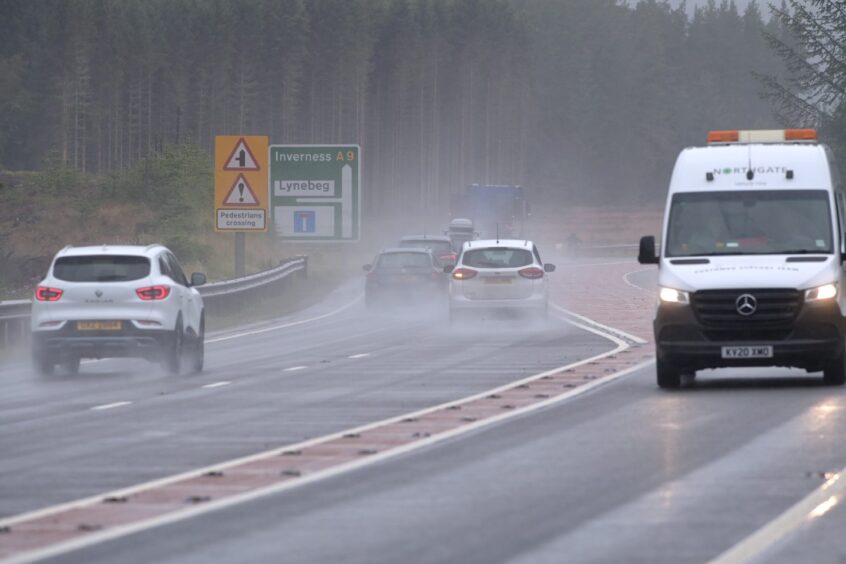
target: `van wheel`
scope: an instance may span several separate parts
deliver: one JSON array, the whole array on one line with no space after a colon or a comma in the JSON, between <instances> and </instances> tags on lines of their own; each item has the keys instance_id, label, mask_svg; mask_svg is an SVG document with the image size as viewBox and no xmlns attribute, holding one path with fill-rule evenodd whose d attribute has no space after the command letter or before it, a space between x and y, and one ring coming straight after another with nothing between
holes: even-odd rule
<instances>
[{"instance_id":1,"label":"van wheel","mask_svg":"<svg viewBox=\"0 0 846 564\"><path fill-rule=\"evenodd\" d=\"M841 386L846 384L846 356L842 351L839 357L826 364L823 370L823 380L825 385L834 386Z\"/></svg>"},{"instance_id":2,"label":"van wheel","mask_svg":"<svg viewBox=\"0 0 846 564\"><path fill-rule=\"evenodd\" d=\"M660 388L669 389L679 388L681 382L681 372L676 366L656 358L656 368L657 384Z\"/></svg>"},{"instance_id":3,"label":"van wheel","mask_svg":"<svg viewBox=\"0 0 846 564\"><path fill-rule=\"evenodd\" d=\"M165 348L163 360L163 367L166 373L170 375L179 375L181 371L181 367L184 344L184 335L181 316L177 320L175 328L170 339Z\"/></svg>"}]
</instances>

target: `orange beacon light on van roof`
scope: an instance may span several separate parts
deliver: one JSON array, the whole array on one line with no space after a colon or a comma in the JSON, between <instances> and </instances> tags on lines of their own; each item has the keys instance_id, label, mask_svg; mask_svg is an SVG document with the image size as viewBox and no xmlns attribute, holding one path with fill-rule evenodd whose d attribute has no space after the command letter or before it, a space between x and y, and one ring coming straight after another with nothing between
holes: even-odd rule
<instances>
[{"instance_id":1,"label":"orange beacon light on van roof","mask_svg":"<svg viewBox=\"0 0 846 564\"><path fill-rule=\"evenodd\" d=\"M817 141L817 133L815 129L811 128L799 129L763 130L716 130L708 132L708 144L743 143L782 143L786 141Z\"/></svg>"}]
</instances>

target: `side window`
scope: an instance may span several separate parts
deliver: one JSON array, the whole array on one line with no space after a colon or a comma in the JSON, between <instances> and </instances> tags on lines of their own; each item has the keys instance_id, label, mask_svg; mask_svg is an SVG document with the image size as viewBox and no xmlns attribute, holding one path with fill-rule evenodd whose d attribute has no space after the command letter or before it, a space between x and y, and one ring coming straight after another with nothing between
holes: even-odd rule
<instances>
[{"instance_id":1,"label":"side window","mask_svg":"<svg viewBox=\"0 0 846 564\"><path fill-rule=\"evenodd\" d=\"M158 258L159 268L162 275L167 276L173 279L173 275L170 268L168 261L166 259L165 255L160 255Z\"/></svg>"},{"instance_id":2,"label":"side window","mask_svg":"<svg viewBox=\"0 0 846 564\"><path fill-rule=\"evenodd\" d=\"M170 266L171 273L171 277L174 281L183 286L188 286L188 282L182 269L177 259L171 254L167 254L168 261Z\"/></svg>"}]
</instances>

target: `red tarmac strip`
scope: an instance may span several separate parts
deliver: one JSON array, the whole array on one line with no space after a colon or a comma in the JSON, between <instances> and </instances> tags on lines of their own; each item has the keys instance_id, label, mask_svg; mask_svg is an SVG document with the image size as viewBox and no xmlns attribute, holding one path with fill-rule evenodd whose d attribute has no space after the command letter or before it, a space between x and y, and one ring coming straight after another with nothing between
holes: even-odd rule
<instances>
[{"instance_id":1,"label":"red tarmac strip","mask_svg":"<svg viewBox=\"0 0 846 564\"><path fill-rule=\"evenodd\" d=\"M569 305L568 310L589 320L573 319L589 325L591 321L634 337L644 342L630 342L615 353L567 369L523 379L494 391L353 430L274 450L96 497L0 521L0 559L24 561L49 555L130 532L193 514L206 504L210 509L228 500L265 490L276 491L284 484L306 481L308 477L340 467L358 467L364 459L417 444L429 444L433 438L480 424L572 392L576 388L608 378L652 359L651 324L655 300L654 293L625 283L623 275L643 268L629 261L596 265L584 264L561 270L553 276L552 301Z\"/></svg>"}]
</instances>

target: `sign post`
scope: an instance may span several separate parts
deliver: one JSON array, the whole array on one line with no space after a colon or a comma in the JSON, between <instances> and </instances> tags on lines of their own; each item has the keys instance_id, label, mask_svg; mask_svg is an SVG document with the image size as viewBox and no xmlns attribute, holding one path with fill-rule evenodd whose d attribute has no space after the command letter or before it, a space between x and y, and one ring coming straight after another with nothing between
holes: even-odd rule
<instances>
[{"instance_id":1,"label":"sign post","mask_svg":"<svg viewBox=\"0 0 846 564\"><path fill-rule=\"evenodd\" d=\"M272 220L278 237L285 240L299 240L315 242L354 242L360 240L360 199L361 151L359 145L270 145L269 150L269 197Z\"/></svg>"}]
</instances>

